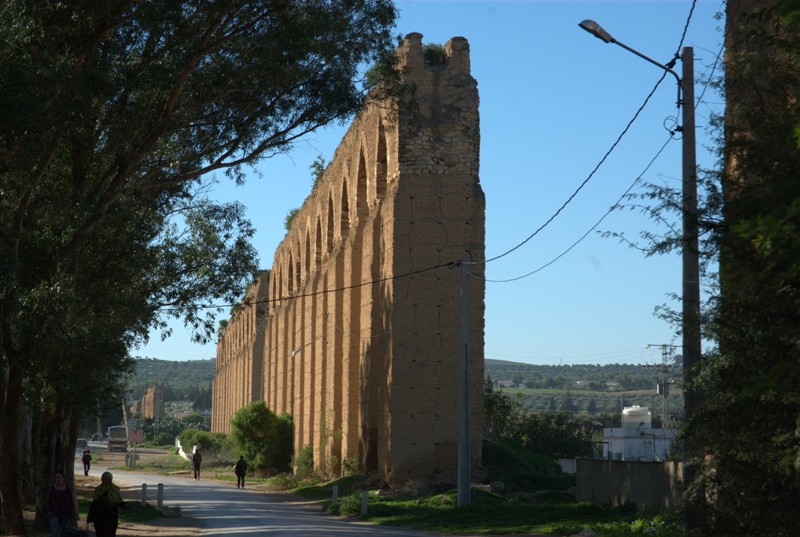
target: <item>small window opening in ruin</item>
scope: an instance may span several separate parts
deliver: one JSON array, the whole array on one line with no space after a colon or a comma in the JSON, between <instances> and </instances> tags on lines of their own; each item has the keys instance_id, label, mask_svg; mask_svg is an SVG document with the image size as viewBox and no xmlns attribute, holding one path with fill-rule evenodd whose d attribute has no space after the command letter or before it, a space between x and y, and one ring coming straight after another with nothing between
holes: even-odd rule
<instances>
[{"instance_id":1,"label":"small window opening in ruin","mask_svg":"<svg viewBox=\"0 0 800 537\"><path fill-rule=\"evenodd\" d=\"M436 66L442 65L446 62L444 45L433 43L429 43L424 45L423 46L423 56L425 65Z\"/></svg>"}]
</instances>

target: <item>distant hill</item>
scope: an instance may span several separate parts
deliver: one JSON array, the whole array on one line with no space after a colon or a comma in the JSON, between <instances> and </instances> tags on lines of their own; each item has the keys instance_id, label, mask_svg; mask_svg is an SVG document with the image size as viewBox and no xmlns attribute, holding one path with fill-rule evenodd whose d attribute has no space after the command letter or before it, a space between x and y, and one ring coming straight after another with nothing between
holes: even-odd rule
<instances>
[{"instance_id":1,"label":"distant hill","mask_svg":"<svg viewBox=\"0 0 800 537\"><path fill-rule=\"evenodd\" d=\"M486 359L484 376L492 381L494 387L514 395L515 399L531 412L566 412L590 417L602 414L619 414L623 406L639 405L651 407L654 415L663 413L664 402L669 416L676 417L682 413L682 393L680 389L681 372L677 369L668 374L648 366L633 364L536 365L500 360ZM215 359L180 361L173 361L139 357L135 359L136 370L129 383L129 391L135 401L141 397L151 382L161 382L166 388L166 401L209 401L216 366ZM656 391L656 381L661 376L676 380L666 401Z\"/></svg>"},{"instance_id":2,"label":"distant hill","mask_svg":"<svg viewBox=\"0 0 800 537\"><path fill-rule=\"evenodd\" d=\"M179 361L173 361L150 358L135 357L136 368L128 386L134 400L138 400L144 393L148 385L152 382L159 382L163 384L166 390L165 401L194 401L200 392L210 392L215 374L216 364L215 359Z\"/></svg>"},{"instance_id":3,"label":"distant hill","mask_svg":"<svg viewBox=\"0 0 800 537\"><path fill-rule=\"evenodd\" d=\"M581 383L586 384L594 383L597 389L603 389L602 385L608 382L617 382L621 389L631 390L653 388L659 371L650 366L638 364L620 364L538 365L490 359L485 359L485 376L496 382L506 380L519 380L519 384L531 388L548 388L573 389ZM680 377L680 369L674 368L673 376Z\"/></svg>"},{"instance_id":4,"label":"distant hill","mask_svg":"<svg viewBox=\"0 0 800 537\"><path fill-rule=\"evenodd\" d=\"M516 401L531 412L564 412L590 419L598 418L609 426L620 416L623 407L636 405L651 408L655 424L665 412L669 417L669 421L678 421L683 412L683 400L681 386L681 369L665 368L634 364L623 364L537 365L498 360L486 359L484 376L492 381L493 386L513 396ZM669 381L669 392L665 398L656 391L657 382L660 378Z\"/></svg>"}]
</instances>

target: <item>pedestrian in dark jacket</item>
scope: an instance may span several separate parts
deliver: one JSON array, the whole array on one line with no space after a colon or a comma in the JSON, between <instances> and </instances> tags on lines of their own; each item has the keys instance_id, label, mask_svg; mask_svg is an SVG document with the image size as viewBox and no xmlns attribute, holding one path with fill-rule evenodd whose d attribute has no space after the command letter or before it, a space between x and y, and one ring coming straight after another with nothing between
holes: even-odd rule
<instances>
[{"instance_id":1,"label":"pedestrian in dark jacket","mask_svg":"<svg viewBox=\"0 0 800 537\"><path fill-rule=\"evenodd\" d=\"M78 517L77 506L73 492L66 482L64 474L60 471L54 472L54 480L49 490L48 497L48 509L50 521L50 533L51 537L63 537L72 520L78 522Z\"/></svg>"},{"instance_id":2,"label":"pedestrian in dark jacket","mask_svg":"<svg viewBox=\"0 0 800 537\"><path fill-rule=\"evenodd\" d=\"M202 461L202 456L199 448L196 448L194 454L192 458L194 473L194 479L199 481L200 473L200 469Z\"/></svg>"},{"instance_id":3,"label":"pedestrian in dark jacket","mask_svg":"<svg viewBox=\"0 0 800 537\"><path fill-rule=\"evenodd\" d=\"M245 482L245 477L247 469L247 464L242 455L234 466L235 473L237 477L237 488L244 488Z\"/></svg>"},{"instance_id":4,"label":"pedestrian in dark jacket","mask_svg":"<svg viewBox=\"0 0 800 537\"><path fill-rule=\"evenodd\" d=\"M84 473L88 477L91 464L92 456L90 451L87 446L82 453L82 460L84 468Z\"/></svg>"}]
</instances>

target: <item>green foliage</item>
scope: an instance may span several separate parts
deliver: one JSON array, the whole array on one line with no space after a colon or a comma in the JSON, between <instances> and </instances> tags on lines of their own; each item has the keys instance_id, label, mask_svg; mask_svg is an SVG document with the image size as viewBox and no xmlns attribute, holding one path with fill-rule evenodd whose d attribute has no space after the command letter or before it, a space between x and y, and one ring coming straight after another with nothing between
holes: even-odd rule
<instances>
[{"instance_id":1,"label":"green foliage","mask_svg":"<svg viewBox=\"0 0 800 537\"><path fill-rule=\"evenodd\" d=\"M796 0L726 4L727 47L725 77L710 82L725 91L728 100L724 117L711 118L725 168L700 172L699 215L702 267L719 267L719 274L703 273L710 296L702 314L704 337L713 344L689 375L692 381L688 387L698 397L684 431L684 454L696 476L685 496L697 508L706 535L754 535L787 536L798 533L794 506L800 505L800 349L796 335L800 320L800 157L798 146L800 71L800 9ZM654 220L674 222L681 217L682 192L653 184L643 197ZM670 234L647 233L647 255L681 250L682 239L677 225ZM680 314L663 308L662 317L679 323Z\"/></svg>"},{"instance_id":2,"label":"green foliage","mask_svg":"<svg viewBox=\"0 0 800 537\"><path fill-rule=\"evenodd\" d=\"M637 536L678 537L682 529L672 517L640 513L628 507L617 509L572 500L564 490L575 484L574 476L563 473L551 459L534 455L518 444L489 434L483 441L483 462L493 477L505 482L510 495L505 496L476 488L470 490L471 506L459 508L455 490L432 492L407 488L380 492L369 490L367 515L361 516L361 501L365 480L360 475L313 484L305 484L294 491L304 497L324 500L325 510L335 514L360 518L382 525L410 527L427 532L470 535L525 534L571 535L589 527L602 537ZM534 492L537 499L533 504L522 501L513 493L519 491ZM334 484L340 493L338 502L331 501L331 488Z\"/></svg>"},{"instance_id":3,"label":"green foliage","mask_svg":"<svg viewBox=\"0 0 800 537\"><path fill-rule=\"evenodd\" d=\"M215 433L194 429L186 429L180 434L179 439L185 452L190 452L195 445L201 452L205 461L209 461L218 458L225 448L226 436L221 433Z\"/></svg>"},{"instance_id":4,"label":"green foliage","mask_svg":"<svg viewBox=\"0 0 800 537\"><path fill-rule=\"evenodd\" d=\"M637 364L613 364L539 365L488 359L485 362L485 374L495 380L510 380L515 384L534 389L547 389L572 390L579 392L583 390L610 391L610 387L604 384L608 381L620 382L619 390L653 389L656 381L656 375L653 368ZM676 367L675 375L680 377L680 371Z\"/></svg>"},{"instance_id":5,"label":"green foliage","mask_svg":"<svg viewBox=\"0 0 800 537\"><path fill-rule=\"evenodd\" d=\"M325 159L320 155L318 155L313 162L309 167L312 175L312 190L316 189L317 186L323 177L326 166Z\"/></svg>"},{"instance_id":6,"label":"green foliage","mask_svg":"<svg viewBox=\"0 0 800 537\"><path fill-rule=\"evenodd\" d=\"M518 442L534 453L554 458L583 456L590 455L592 451L592 441L591 434L582 423L563 413L547 414L528 413L517 403L501 392L492 390L484 395L484 422L487 431Z\"/></svg>"},{"instance_id":7,"label":"green foliage","mask_svg":"<svg viewBox=\"0 0 800 537\"><path fill-rule=\"evenodd\" d=\"M20 483L18 455L6 447L17 445L9 435L18 435L21 401L42 402L37 423L50 422L49 415L79 416L119 402L130 350L155 327L167 335L171 316L192 328L194 341L211 341L216 335L215 317L225 310L207 305L236 302L258 265L250 240L253 232L240 204L213 204L203 194L209 190L201 179L215 173L241 183L247 164L288 149L303 135L351 116L365 105L367 89L359 78L362 66L391 55L396 8L390 1L284 2L278 7L262 2L196 2L170 1L116 4L112 10L103 2L0 2L0 48L4 53L0 77L0 237L0 315L2 399L1 458L9 463L2 496L4 518L20 523L21 487L9 488L5 483ZM55 433L43 430L42 444ZM6 532L23 532L23 527L6 527ZM66 461L43 462L48 469Z\"/></svg>"},{"instance_id":8,"label":"green foliage","mask_svg":"<svg viewBox=\"0 0 800 537\"><path fill-rule=\"evenodd\" d=\"M353 492L344 496L340 496L339 501L331 506L330 512L337 515L348 517L355 517L361 515L362 497L362 492Z\"/></svg>"},{"instance_id":9,"label":"green foliage","mask_svg":"<svg viewBox=\"0 0 800 537\"><path fill-rule=\"evenodd\" d=\"M152 382L159 382L165 387L165 401L196 401L198 397L210 391L217 366L215 358L181 361L174 361L140 357L135 359L133 373L128 383L128 390L134 400L139 400Z\"/></svg>"},{"instance_id":10,"label":"green foliage","mask_svg":"<svg viewBox=\"0 0 800 537\"><path fill-rule=\"evenodd\" d=\"M358 460L354 458L345 458L342 462L341 471L343 476L348 476L357 474L359 467Z\"/></svg>"},{"instance_id":11,"label":"green foliage","mask_svg":"<svg viewBox=\"0 0 800 537\"><path fill-rule=\"evenodd\" d=\"M263 401L256 401L240 409L231 420L231 438L238 451L251 463L253 469L270 473L290 471L293 449L294 427L292 417L287 414L276 416L272 411L268 409Z\"/></svg>"},{"instance_id":12,"label":"green foliage","mask_svg":"<svg viewBox=\"0 0 800 537\"><path fill-rule=\"evenodd\" d=\"M796 335L800 320L800 156L795 132L800 124L800 108L796 103L800 88L800 8L795 0L785 2L752 4L751 9L736 12L728 5L729 16L735 16L736 46L727 52L725 85L730 101L726 111L724 153L728 166L721 180L726 197L716 216L721 218L713 236L719 254L720 280L711 302L707 328L718 347L706 355L694 373L695 387L701 398L688 429L687 452L700 470L691 490L705 509L707 532L717 534L788 536L797 534L796 516L790 514L800 502L800 346Z\"/></svg>"},{"instance_id":13,"label":"green foliage","mask_svg":"<svg viewBox=\"0 0 800 537\"><path fill-rule=\"evenodd\" d=\"M156 446L175 446L175 436L166 432L161 432L156 435L153 442Z\"/></svg>"},{"instance_id":14,"label":"green foliage","mask_svg":"<svg viewBox=\"0 0 800 537\"><path fill-rule=\"evenodd\" d=\"M305 445L294 459L292 463L294 470L294 474L299 478L304 478L312 475L314 471L313 450L313 446L309 445Z\"/></svg>"},{"instance_id":15,"label":"green foliage","mask_svg":"<svg viewBox=\"0 0 800 537\"><path fill-rule=\"evenodd\" d=\"M504 388L503 392L514 398L515 402L529 412L564 412L590 420L599 421L610 427L619 423L622 407L635 405L648 407L653 410L653 425L657 427L662 423L663 396L656 393L656 383L659 373L654 367L635 364L579 365L545 366L487 359L485 363L485 371L494 387L500 380L513 381L522 376L524 388ZM683 419L683 394L681 384L673 384L666 401L671 424ZM680 381L682 372L676 365L672 378ZM606 381L622 382L621 386L607 386Z\"/></svg>"},{"instance_id":16,"label":"green foliage","mask_svg":"<svg viewBox=\"0 0 800 537\"><path fill-rule=\"evenodd\" d=\"M432 66L437 66L445 63L445 51L443 45L434 43L428 43L423 45L423 56L425 64Z\"/></svg>"},{"instance_id":17,"label":"green foliage","mask_svg":"<svg viewBox=\"0 0 800 537\"><path fill-rule=\"evenodd\" d=\"M551 458L533 453L518 442L490 433L484 436L482 467L491 474L492 479L502 481L506 486L506 492L553 490L563 491L575 484L574 476L562 472L560 467Z\"/></svg>"},{"instance_id":18,"label":"green foliage","mask_svg":"<svg viewBox=\"0 0 800 537\"><path fill-rule=\"evenodd\" d=\"M296 208L290 210L286 215L284 219L284 226L288 234L291 229L292 224L300 209Z\"/></svg>"},{"instance_id":19,"label":"green foliage","mask_svg":"<svg viewBox=\"0 0 800 537\"><path fill-rule=\"evenodd\" d=\"M448 534L533 534L572 535L587 527L593 529L602 537L636 536L655 535L659 537L677 537L681 530L680 526L651 515L632 513L626 509L612 509L594 504L565 501L543 501L528 504L479 489L471 489L471 506L457 508L456 490L428 495L381 494L369 493L367 515L361 516L361 491L354 490L342 495L338 503L326 502L327 511L345 516L362 518L383 525L411 527L429 532Z\"/></svg>"}]
</instances>

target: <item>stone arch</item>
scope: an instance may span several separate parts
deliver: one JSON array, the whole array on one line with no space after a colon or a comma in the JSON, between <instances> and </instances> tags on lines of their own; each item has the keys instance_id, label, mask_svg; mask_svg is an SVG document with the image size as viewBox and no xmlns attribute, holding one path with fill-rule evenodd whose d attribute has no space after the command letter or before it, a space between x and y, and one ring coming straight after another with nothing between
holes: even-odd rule
<instances>
[{"instance_id":1,"label":"stone arch","mask_svg":"<svg viewBox=\"0 0 800 537\"><path fill-rule=\"evenodd\" d=\"M442 307L462 290L453 272L426 273L399 284L388 281L416 267L468 255L475 260L484 258L485 202L478 178L480 142L477 85L469 74L468 43L460 37L448 44L448 67L434 71L423 63L421 34L408 34L399 55L405 80L418 86L420 110L411 114L374 105L366 108L346 134L321 180L298 212L298 225L289 232L274 255L270 317L252 331L229 326L218 352L218 364L229 358L261 380L262 398L273 412L291 412L296 423L294 447L313 444L315 468L325 473L337 473L347 460L359 462L359 471L377 471L381 480L394 484L454 471L457 404L453 383L460 373L460 359L439 349L459 347L459 309ZM470 280L470 347L478 350L470 360L470 392L482 396L483 281ZM481 403L470 404L471 465L481 462ZM216 408L226 413L222 423L244 404L240 384L226 383L230 392Z\"/></svg>"},{"instance_id":2,"label":"stone arch","mask_svg":"<svg viewBox=\"0 0 800 537\"><path fill-rule=\"evenodd\" d=\"M342 187L340 211L340 235L343 241L349 231L351 223L350 207L348 187L346 177L342 183Z\"/></svg>"},{"instance_id":3,"label":"stone arch","mask_svg":"<svg viewBox=\"0 0 800 537\"><path fill-rule=\"evenodd\" d=\"M287 295L291 297L294 293L294 260L291 252L288 259L288 268L286 277Z\"/></svg>"},{"instance_id":4,"label":"stone arch","mask_svg":"<svg viewBox=\"0 0 800 537\"><path fill-rule=\"evenodd\" d=\"M387 146L385 128L383 121L378 121L378 134L376 158L375 177L376 197L379 201L385 198L388 179Z\"/></svg>"},{"instance_id":5,"label":"stone arch","mask_svg":"<svg viewBox=\"0 0 800 537\"><path fill-rule=\"evenodd\" d=\"M357 175L356 188L356 216L360 222L363 222L369 212L367 181L367 173L366 160L364 154L363 146L359 153L358 165L356 171Z\"/></svg>"},{"instance_id":6,"label":"stone arch","mask_svg":"<svg viewBox=\"0 0 800 537\"><path fill-rule=\"evenodd\" d=\"M278 307L280 302L281 296L281 275L282 271L279 263L276 263L276 267L272 276L272 295L271 310L274 312Z\"/></svg>"},{"instance_id":7,"label":"stone arch","mask_svg":"<svg viewBox=\"0 0 800 537\"><path fill-rule=\"evenodd\" d=\"M317 216L316 223L316 231L314 243L314 262L315 270L319 267L321 263L322 229L322 225L319 216Z\"/></svg>"},{"instance_id":8,"label":"stone arch","mask_svg":"<svg viewBox=\"0 0 800 537\"><path fill-rule=\"evenodd\" d=\"M311 241L309 230L310 229L306 228L305 239L304 258L305 264L304 269L304 273L306 278L310 277L312 269L311 258L311 250L312 246Z\"/></svg>"},{"instance_id":9,"label":"stone arch","mask_svg":"<svg viewBox=\"0 0 800 537\"><path fill-rule=\"evenodd\" d=\"M334 233L335 229L334 222L334 205L332 193L329 197L327 216L327 223L326 246L326 252L329 256L332 251L334 243Z\"/></svg>"},{"instance_id":10,"label":"stone arch","mask_svg":"<svg viewBox=\"0 0 800 537\"><path fill-rule=\"evenodd\" d=\"M294 287L298 293L302 285L303 275L303 268L302 249L302 245L298 243L296 248L297 250L295 263L294 267L295 269L293 275L292 274Z\"/></svg>"}]
</instances>

